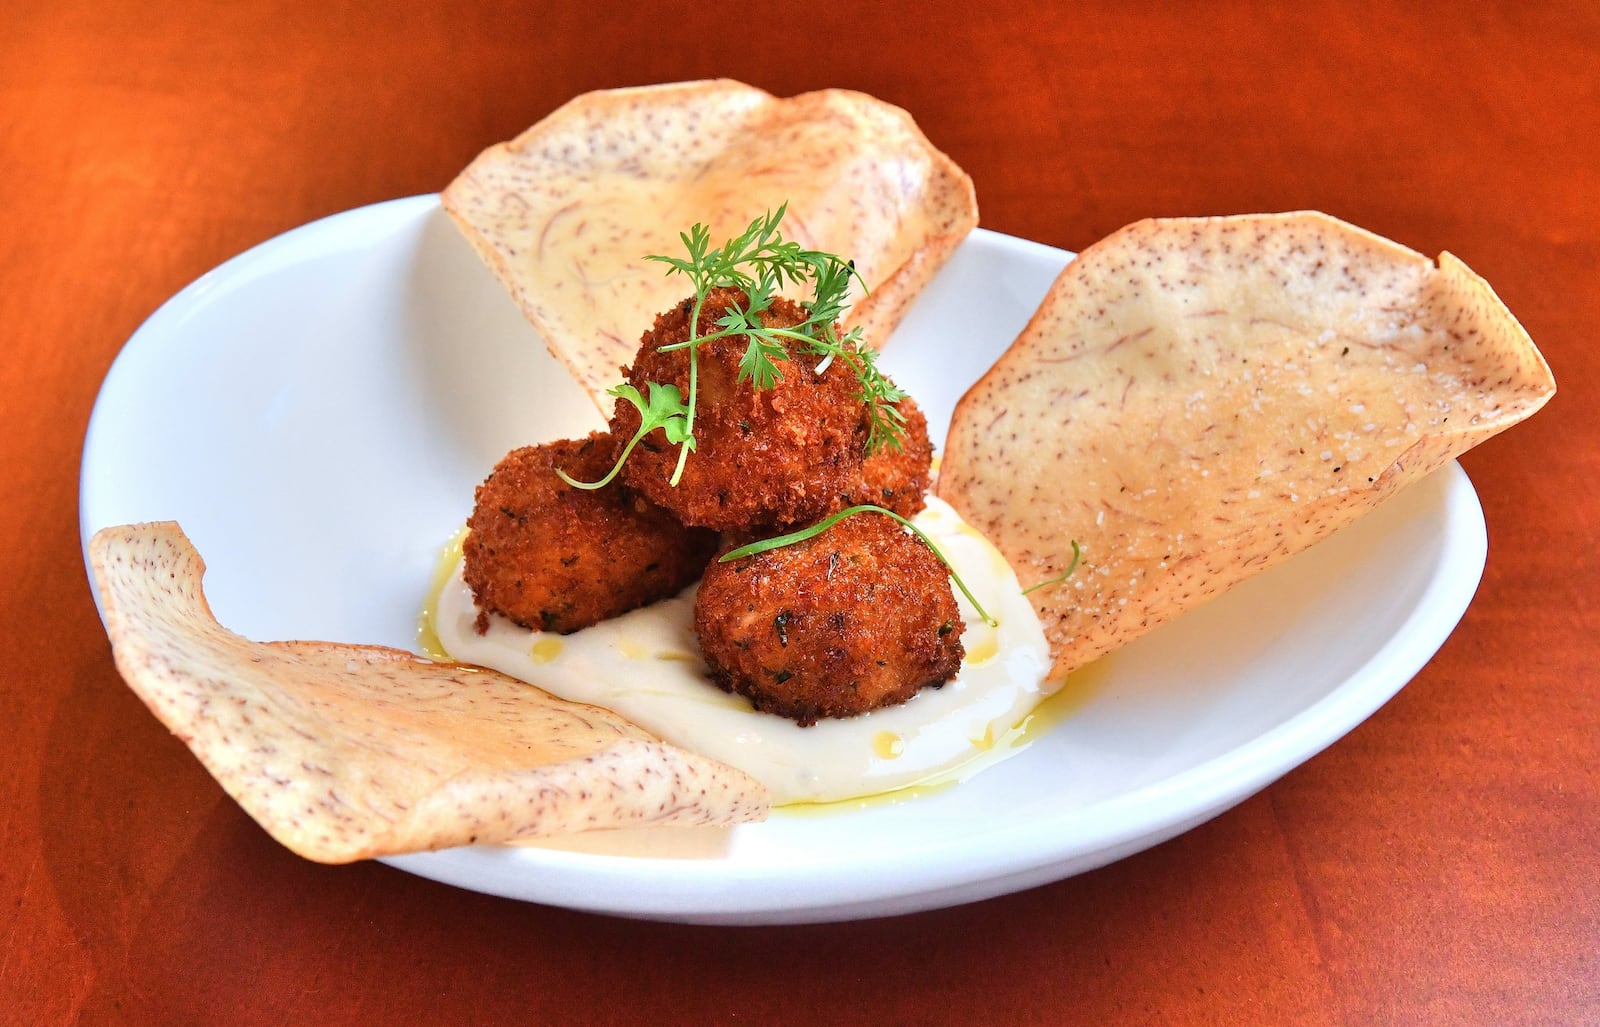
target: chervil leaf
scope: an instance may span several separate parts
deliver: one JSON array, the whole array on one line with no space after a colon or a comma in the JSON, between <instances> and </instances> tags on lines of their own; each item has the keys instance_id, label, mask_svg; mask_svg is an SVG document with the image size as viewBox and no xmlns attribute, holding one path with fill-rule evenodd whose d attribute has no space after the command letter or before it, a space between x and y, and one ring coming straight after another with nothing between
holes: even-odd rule
<instances>
[{"instance_id":1,"label":"chervil leaf","mask_svg":"<svg viewBox=\"0 0 1600 1027\"><path fill-rule=\"evenodd\" d=\"M648 400L643 400L635 386L624 383L609 391L611 395L627 400L639 410L641 417L641 425L637 433L640 438L657 428L663 429L669 441L675 444L680 444L691 438L683 429L688 415L688 408L677 385L647 382Z\"/></svg>"},{"instance_id":2,"label":"chervil leaf","mask_svg":"<svg viewBox=\"0 0 1600 1027\"><path fill-rule=\"evenodd\" d=\"M858 394L868 408L870 454L885 444L899 448L904 419L894 406L904 395L876 368L875 355L854 329L841 340L833 327L846 310L851 283L861 280L854 263L825 252L807 249L782 237L780 227L787 204L754 219L743 232L712 249L708 226L698 223L679 236L688 257L650 255L646 259L666 264L668 274L684 274L695 288L688 340L660 347L664 351L688 349L689 395L660 424L681 451L671 482L677 484L691 450L698 397L698 347L711 339L740 335L748 339L736 379L759 389L770 389L783 377L778 363L792 357L790 346L796 344L817 358L817 371L824 372L836 361L845 364L860 382ZM763 316L786 284L798 285L810 283L811 295L804 305L807 316L800 324L786 328L768 327ZM715 331L700 335L700 315L709 292L717 288L734 288L743 291L748 301L742 308L730 308L715 322ZM655 397L633 400L648 424Z\"/></svg>"},{"instance_id":3,"label":"chervil leaf","mask_svg":"<svg viewBox=\"0 0 1600 1027\"><path fill-rule=\"evenodd\" d=\"M783 376L776 362L787 359L787 351L781 344L753 335L740 361L737 381L751 380L757 390L771 389Z\"/></svg>"},{"instance_id":4,"label":"chervil leaf","mask_svg":"<svg viewBox=\"0 0 1600 1027\"><path fill-rule=\"evenodd\" d=\"M600 480L590 483L577 481L558 468L557 473L569 486L591 490L600 488L610 483L620 471L634 447L653 430L662 429L670 443L684 446L689 450L694 449L694 440L688 424L689 409L676 385L648 382L648 400L631 384L623 383L608 391L610 395L628 402L639 411L641 419L640 427L624 448L612 469Z\"/></svg>"}]
</instances>

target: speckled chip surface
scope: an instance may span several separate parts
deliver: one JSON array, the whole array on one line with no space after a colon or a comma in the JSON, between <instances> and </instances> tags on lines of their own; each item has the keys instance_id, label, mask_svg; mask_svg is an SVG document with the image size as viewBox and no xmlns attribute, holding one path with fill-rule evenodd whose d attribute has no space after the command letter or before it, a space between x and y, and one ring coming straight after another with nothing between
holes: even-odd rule
<instances>
[{"instance_id":1,"label":"speckled chip surface","mask_svg":"<svg viewBox=\"0 0 1600 1027\"><path fill-rule=\"evenodd\" d=\"M724 825L763 818L769 805L764 787L741 772L663 743L606 710L563 701L498 673L425 660L400 650L322 642L256 643L228 631L213 619L201 589L204 563L175 523L161 522L105 528L93 537L89 554L118 668L132 689L254 819L284 846L309 859L337 863L378 856L609 828L657 825Z\"/></svg>"},{"instance_id":2,"label":"speckled chip surface","mask_svg":"<svg viewBox=\"0 0 1600 1027\"><path fill-rule=\"evenodd\" d=\"M1052 645L1056 676L1082 665L1332 533L1466 450L1532 414L1553 395L1556 383L1533 342L1484 281L1447 252L1436 261L1324 214L1301 213L1139 221L1087 249L1063 271L1021 336L957 405L946 446L937 491L1004 551L1024 582L1043 581L1067 569L1073 539L1082 546L1082 564L1067 582L1031 593Z\"/></svg>"},{"instance_id":3,"label":"speckled chip surface","mask_svg":"<svg viewBox=\"0 0 1600 1027\"><path fill-rule=\"evenodd\" d=\"M664 265L643 260L649 254L683 255L679 234L698 222L709 226L713 246L742 231L757 217L786 203L784 237L853 260L870 293L855 297L845 327L862 326L868 342L881 346L916 295L978 221L971 179L928 141L907 112L862 93L831 89L780 99L756 88L725 79L593 92L576 97L515 139L486 149L442 193L442 204L553 350L608 414L605 390L617 384L655 316L694 291L684 279L666 276Z\"/></svg>"}]
</instances>

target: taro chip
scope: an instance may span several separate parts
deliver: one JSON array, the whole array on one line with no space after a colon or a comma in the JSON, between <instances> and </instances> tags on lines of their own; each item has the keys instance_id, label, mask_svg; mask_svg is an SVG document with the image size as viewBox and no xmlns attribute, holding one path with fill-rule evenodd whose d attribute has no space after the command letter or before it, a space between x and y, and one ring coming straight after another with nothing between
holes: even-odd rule
<instances>
[{"instance_id":1,"label":"taro chip","mask_svg":"<svg viewBox=\"0 0 1600 1027\"><path fill-rule=\"evenodd\" d=\"M1082 546L1082 564L1067 582L1031 593L1052 646L1055 677L1082 665L1325 537L1473 446L1534 413L1555 393L1552 373L1527 334L1486 283L1448 252L1436 261L1323 214L1287 214L1140 221L1089 247L1063 271L1016 342L959 403L952 420L937 491L1001 548L1025 582L1048 580L1070 566L1072 539Z\"/></svg>"},{"instance_id":2,"label":"taro chip","mask_svg":"<svg viewBox=\"0 0 1600 1027\"><path fill-rule=\"evenodd\" d=\"M741 83L719 80L592 92L571 100L517 138L484 151L441 194L444 206L547 343L608 415L613 401L603 393L618 382L655 316L694 292L688 282L645 255L684 255L679 233L690 224L705 223L713 241L738 236L756 218L787 203L782 229L785 238L853 260L869 294L856 287L844 327L861 326L869 343L882 345L911 301L977 223L976 199L970 178L927 140L907 112L862 93L831 89L780 99Z\"/></svg>"},{"instance_id":3,"label":"taro chip","mask_svg":"<svg viewBox=\"0 0 1600 1027\"><path fill-rule=\"evenodd\" d=\"M605 710L560 700L496 672L427 661L397 649L321 642L256 643L228 631L213 618L200 588L204 564L176 523L107 527L92 538L90 554L118 669L133 690L166 726L184 741L223 788L281 844L309 859L336 864L376 856L610 828L662 825L726 825L763 818L768 805L765 788L741 772L668 745Z\"/></svg>"}]
</instances>

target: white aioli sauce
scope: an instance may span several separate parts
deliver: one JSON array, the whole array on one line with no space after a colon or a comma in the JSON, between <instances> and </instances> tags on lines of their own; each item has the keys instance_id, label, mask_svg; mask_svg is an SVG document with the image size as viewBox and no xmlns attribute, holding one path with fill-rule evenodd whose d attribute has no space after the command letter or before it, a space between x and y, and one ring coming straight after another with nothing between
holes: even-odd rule
<instances>
[{"instance_id":1,"label":"white aioli sauce","mask_svg":"<svg viewBox=\"0 0 1600 1027\"><path fill-rule=\"evenodd\" d=\"M746 698L721 691L707 677L692 626L694 590L566 636L531 631L494 616L485 635L475 632L476 608L458 563L437 601L434 628L445 651L453 658L499 670L566 699L607 708L667 741L746 771L767 786L775 804L837 801L906 787L979 757L1003 754L1002 741L1048 693L1049 653L1041 626L1002 555L943 502L930 497L928 508L914 520L939 546L998 626L985 624L957 588L956 596L965 624L965 658L959 675L939 688L925 688L906 703L850 718L822 720L805 729L785 718L755 711Z\"/></svg>"}]
</instances>

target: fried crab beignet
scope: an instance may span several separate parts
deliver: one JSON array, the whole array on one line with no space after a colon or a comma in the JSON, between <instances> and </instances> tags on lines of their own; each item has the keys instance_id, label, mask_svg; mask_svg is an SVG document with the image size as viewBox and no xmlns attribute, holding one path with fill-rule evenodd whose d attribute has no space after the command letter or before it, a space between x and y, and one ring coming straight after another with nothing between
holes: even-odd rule
<instances>
[{"instance_id":1,"label":"fried crab beignet","mask_svg":"<svg viewBox=\"0 0 1600 1027\"><path fill-rule=\"evenodd\" d=\"M933 450L928 431L926 417L911 397L905 395L895 405L903 419L898 439L898 449L893 443L885 444L864 458L859 476L837 504L838 509L861 504L877 505L909 518L924 509L929 486Z\"/></svg>"},{"instance_id":2,"label":"fried crab beignet","mask_svg":"<svg viewBox=\"0 0 1600 1027\"><path fill-rule=\"evenodd\" d=\"M571 487L556 474L557 467L577 480L597 480L609 470L618 448L610 434L596 432L584 439L561 441L516 449L504 457L478 489L463 548L465 577L479 608L478 628L485 630L489 613L497 613L526 628L566 634L677 593L697 578L716 547L716 534L683 526L675 517L617 483L594 491Z\"/></svg>"},{"instance_id":3,"label":"fried crab beignet","mask_svg":"<svg viewBox=\"0 0 1600 1027\"><path fill-rule=\"evenodd\" d=\"M828 513L859 475L869 428L858 381L844 361L834 360L820 375L816 370L821 358L797 343L790 347L788 359L777 361L782 377L768 390L739 379L740 362L748 344L747 336L735 334L701 343L698 348L698 404L694 426L695 446L676 485L670 484L680 453L659 431L652 431L634 448L621 473L625 483L687 523L720 531L741 532L813 522ZM685 397L690 393L688 349L661 351L660 347L688 340L693 301L686 300L656 317L627 373L627 381L642 392L652 383L676 385ZM711 334L730 305L746 305L745 293L728 287L709 291L699 317L698 334ZM769 327L792 327L806 321L806 312L794 302L778 297L759 317ZM619 398L609 429L617 439L630 439L641 424L639 409Z\"/></svg>"},{"instance_id":4,"label":"fried crab beignet","mask_svg":"<svg viewBox=\"0 0 1600 1027\"><path fill-rule=\"evenodd\" d=\"M794 719L804 727L823 717L847 717L908 700L923 687L940 685L957 674L964 654L960 639L964 628L943 562L919 539L882 514L864 513L846 518L813 539L708 567L696 598L694 627L713 680L726 690L745 695L760 710Z\"/></svg>"}]
</instances>

